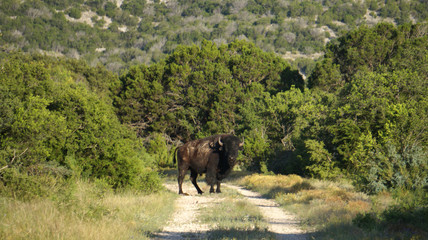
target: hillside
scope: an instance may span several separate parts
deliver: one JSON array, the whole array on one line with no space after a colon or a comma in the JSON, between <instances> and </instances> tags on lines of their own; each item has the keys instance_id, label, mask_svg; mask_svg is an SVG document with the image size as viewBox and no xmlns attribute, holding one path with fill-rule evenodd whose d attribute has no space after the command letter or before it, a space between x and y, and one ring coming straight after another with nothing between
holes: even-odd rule
<instances>
[{"instance_id":1,"label":"hillside","mask_svg":"<svg viewBox=\"0 0 428 240\"><path fill-rule=\"evenodd\" d=\"M424 1L414 0L405 1L395 0L382 1L374 0L365 1L343 0L314 1L304 0L254 0L222 1L218 0L202 1L162 0L149 1L139 0L122 0L58 1L46 0L22 1L4 0L0 6L0 45L4 53L15 49L26 52L41 52L57 56L64 55L68 57L85 60L92 66L99 64L105 65L111 71L118 72L132 65L142 63L148 64L159 61L181 44L188 45L201 43L204 38L218 44L229 43L237 39L244 39L252 42L265 51L274 52L290 60L296 60L303 73L313 68L312 60L320 57L326 43L347 31L364 24L372 25L382 21L391 22L395 24L425 22L428 16L428 6Z\"/></svg>"}]
</instances>

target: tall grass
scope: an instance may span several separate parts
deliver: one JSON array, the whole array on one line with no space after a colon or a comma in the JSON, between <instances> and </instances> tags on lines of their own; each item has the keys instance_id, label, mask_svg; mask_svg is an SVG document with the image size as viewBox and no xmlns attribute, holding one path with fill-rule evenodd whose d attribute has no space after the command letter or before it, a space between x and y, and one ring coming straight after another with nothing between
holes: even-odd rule
<instances>
[{"instance_id":1,"label":"tall grass","mask_svg":"<svg viewBox=\"0 0 428 240\"><path fill-rule=\"evenodd\" d=\"M8 197L0 197L0 239L101 239L149 239L150 234L161 229L172 212L175 194L165 192L143 195L130 192L114 193L103 185L79 180L75 185L74 191L67 198L39 198L23 201Z\"/></svg>"},{"instance_id":2,"label":"tall grass","mask_svg":"<svg viewBox=\"0 0 428 240\"><path fill-rule=\"evenodd\" d=\"M306 179L296 175L265 175L255 174L244 177L237 182L268 197L275 199L279 204L287 210L297 214L306 228L313 233L314 239L422 239L427 236L426 230L423 229L423 224L415 224L410 226L401 222L401 226L393 225L383 224L386 226L380 227L376 221L380 220L385 221L391 214L387 215L397 203L390 193L384 192L376 195L370 196L354 190L353 186L345 181L340 182L324 181L312 179ZM422 209L408 216L420 217L424 212ZM400 216L398 222L399 225L403 217ZM364 226L366 223L369 227Z\"/></svg>"}]
</instances>

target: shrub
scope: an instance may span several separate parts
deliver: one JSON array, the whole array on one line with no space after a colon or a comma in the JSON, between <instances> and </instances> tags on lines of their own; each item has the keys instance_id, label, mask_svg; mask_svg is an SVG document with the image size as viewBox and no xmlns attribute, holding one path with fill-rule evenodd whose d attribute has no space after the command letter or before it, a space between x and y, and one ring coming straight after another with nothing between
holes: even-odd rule
<instances>
[{"instance_id":1,"label":"shrub","mask_svg":"<svg viewBox=\"0 0 428 240\"><path fill-rule=\"evenodd\" d=\"M0 195L28 201L37 198L66 199L74 190L73 184L61 177L50 174L37 174L33 175L26 172L21 172L15 168L9 168L2 171L0 177Z\"/></svg>"},{"instance_id":2,"label":"shrub","mask_svg":"<svg viewBox=\"0 0 428 240\"><path fill-rule=\"evenodd\" d=\"M427 228L428 230L428 221L426 217L428 213L428 191L421 189L416 191L400 190L396 190L394 196L396 199L397 203L392 205L381 211L375 211L378 209L374 209L366 213L358 214L353 220L353 224L364 229L393 232L397 234L402 235L405 239L412 235L412 239L422 239L428 236Z\"/></svg>"},{"instance_id":3,"label":"shrub","mask_svg":"<svg viewBox=\"0 0 428 240\"><path fill-rule=\"evenodd\" d=\"M145 193L156 192L163 188L160 178L159 174L156 172L150 170L146 170L146 171L140 173L139 177L136 179L138 182L138 186L136 183L136 189Z\"/></svg>"},{"instance_id":4,"label":"shrub","mask_svg":"<svg viewBox=\"0 0 428 240\"><path fill-rule=\"evenodd\" d=\"M339 168L336 167L331 154L324 147L324 142L319 142L315 140L306 140L305 145L308 151L309 157L309 163L306 169L310 172L313 177L324 179L331 179L337 177L340 172Z\"/></svg>"},{"instance_id":5,"label":"shrub","mask_svg":"<svg viewBox=\"0 0 428 240\"><path fill-rule=\"evenodd\" d=\"M428 181L428 161L426 143L428 136L426 131L428 104L425 97L427 93L427 78L423 57L427 52L426 34L416 34L424 25L406 25L398 27L388 24L380 24L372 28L363 27L351 32L328 45L324 60L318 63L313 73L307 81L314 97L316 92L331 92L338 98L334 101L322 101L320 108L326 108L326 121L318 121L304 129L304 133L299 140L306 144L297 146L297 151L301 153L302 161L307 160L310 164L307 168L312 176L321 177L320 173L336 172L325 170L337 168L354 180L359 189L372 193L393 189L421 189Z\"/></svg>"},{"instance_id":6,"label":"shrub","mask_svg":"<svg viewBox=\"0 0 428 240\"><path fill-rule=\"evenodd\" d=\"M80 19L81 17L81 13L80 9L73 7L74 8L70 8L67 12L69 16L76 19Z\"/></svg>"},{"instance_id":7,"label":"shrub","mask_svg":"<svg viewBox=\"0 0 428 240\"><path fill-rule=\"evenodd\" d=\"M0 147L1 181L4 186L16 186L12 190L17 194L33 185L36 192L32 195L46 195L43 185L40 181L46 180L49 187L50 176L65 178L72 176L94 179L103 179L115 188L128 187L141 188L145 180L150 180L148 190L154 190L156 178L141 178L140 174L155 166L152 158L146 152L142 144L130 129L120 123L113 110L109 92L115 80L107 75L78 62L67 62L61 59L52 59L47 57L11 55L9 59L4 60L0 73L1 92L0 97L1 101L5 103L0 112L2 119L0 127L1 137ZM96 78L106 78L107 84Z\"/></svg>"},{"instance_id":8,"label":"shrub","mask_svg":"<svg viewBox=\"0 0 428 240\"><path fill-rule=\"evenodd\" d=\"M173 167L174 164L172 162L174 152L175 152L168 143L164 136L158 133L154 133L152 137L154 138L150 140L148 144L147 152L152 155L152 156L155 160L157 165L161 167Z\"/></svg>"}]
</instances>

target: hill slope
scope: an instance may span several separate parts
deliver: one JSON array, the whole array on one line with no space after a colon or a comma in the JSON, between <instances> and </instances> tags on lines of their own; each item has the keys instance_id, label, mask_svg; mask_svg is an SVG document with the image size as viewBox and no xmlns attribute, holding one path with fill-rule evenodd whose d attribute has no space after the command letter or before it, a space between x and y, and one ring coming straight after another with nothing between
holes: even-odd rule
<instances>
[{"instance_id":1,"label":"hill slope","mask_svg":"<svg viewBox=\"0 0 428 240\"><path fill-rule=\"evenodd\" d=\"M1 36L0 41L3 51L20 50L27 52L41 51L54 55L64 55L74 58L85 58L92 66L103 64L111 71L118 71L136 63L150 63L158 61L180 44L199 44L204 38L219 43L228 43L236 39L247 39L266 51L273 51L289 59L303 56L318 57L326 43L342 33L362 24L372 25L380 21L388 21L398 23L427 21L427 5L418 0L402 1L390 0L386 2L373 0L369 1L337 0L324 1L276 0L251 0L227 1L213 0L200 2L175 0L161 1L114 0L72 1L22 1L4 0L0 7Z\"/></svg>"}]
</instances>

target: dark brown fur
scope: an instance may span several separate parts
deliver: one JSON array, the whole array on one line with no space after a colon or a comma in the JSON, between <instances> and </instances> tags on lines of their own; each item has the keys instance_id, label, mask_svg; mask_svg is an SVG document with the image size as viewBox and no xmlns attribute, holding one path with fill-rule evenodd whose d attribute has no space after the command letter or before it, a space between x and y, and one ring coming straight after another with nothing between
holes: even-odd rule
<instances>
[{"instance_id":1,"label":"dark brown fur","mask_svg":"<svg viewBox=\"0 0 428 240\"><path fill-rule=\"evenodd\" d=\"M174 157L174 163L177 157L178 167L178 176L179 194L185 194L182 190L182 183L187 172L190 168L191 174L191 181L197 190L199 194L203 193L196 181L198 174L206 173L206 181L211 187L209 192L214 192L214 186L216 183L217 187L216 192L221 192L220 187L221 180L227 176L235 165L238 154L238 150L242 147L242 142L236 136L224 134L222 135L216 135L201 139L188 142L176 149L176 154Z\"/></svg>"}]
</instances>

